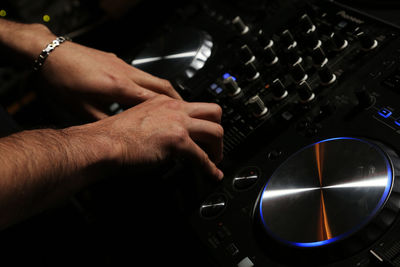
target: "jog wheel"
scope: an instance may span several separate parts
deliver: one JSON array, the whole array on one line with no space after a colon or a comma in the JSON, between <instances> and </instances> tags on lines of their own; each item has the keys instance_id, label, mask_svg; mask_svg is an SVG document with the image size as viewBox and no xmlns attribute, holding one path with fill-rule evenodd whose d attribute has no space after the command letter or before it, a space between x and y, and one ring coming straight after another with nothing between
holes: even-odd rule
<instances>
[{"instance_id":1,"label":"jog wheel","mask_svg":"<svg viewBox=\"0 0 400 267\"><path fill-rule=\"evenodd\" d=\"M259 220L267 235L282 245L295 250L322 250L326 247L342 247L351 248L349 252L366 247L378 239L391 225L395 221L399 208L399 198L398 173L399 159L395 153L383 144L361 139L344 137L324 140L306 147L297 152L289 158L274 172L261 192L258 204Z\"/></svg>"},{"instance_id":2,"label":"jog wheel","mask_svg":"<svg viewBox=\"0 0 400 267\"><path fill-rule=\"evenodd\" d=\"M138 54L131 64L136 67L159 77L170 80L177 78L183 79L183 80L192 78L196 73L199 70L204 67L206 62L212 54L213 43L210 35L202 31L189 28L182 28L169 33L168 33L153 41L142 51Z\"/></svg>"}]
</instances>

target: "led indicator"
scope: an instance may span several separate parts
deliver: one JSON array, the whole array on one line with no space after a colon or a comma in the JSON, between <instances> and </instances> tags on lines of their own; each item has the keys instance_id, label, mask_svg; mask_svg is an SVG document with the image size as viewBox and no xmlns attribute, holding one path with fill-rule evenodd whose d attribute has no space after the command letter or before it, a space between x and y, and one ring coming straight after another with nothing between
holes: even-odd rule
<instances>
[{"instance_id":1,"label":"led indicator","mask_svg":"<svg viewBox=\"0 0 400 267\"><path fill-rule=\"evenodd\" d=\"M0 9L0 15L1 17L5 17L7 14L6 10L2 9L1 11Z\"/></svg>"},{"instance_id":2,"label":"led indicator","mask_svg":"<svg viewBox=\"0 0 400 267\"><path fill-rule=\"evenodd\" d=\"M236 81L236 78L230 74L229 73L225 73L224 75L223 73L223 79L228 79L226 78L232 77L233 80Z\"/></svg>"},{"instance_id":3,"label":"led indicator","mask_svg":"<svg viewBox=\"0 0 400 267\"><path fill-rule=\"evenodd\" d=\"M382 109L377 113L384 118L389 118L387 117L391 116L392 112L389 110L385 108Z\"/></svg>"},{"instance_id":4,"label":"led indicator","mask_svg":"<svg viewBox=\"0 0 400 267\"><path fill-rule=\"evenodd\" d=\"M220 87L217 87L215 91L218 95L219 94L224 90Z\"/></svg>"},{"instance_id":5,"label":"led indicator","mask_svg":"<svg viewBox=\"0 0 400 267\"><path fill-rule=\"evenodd\" d=\"M395 124L399 126L400 126L400 117L399 119L395 120Z\"/></svg>"},{"instance_id":6,"label":"led indicator","mask_svg":"<svg viewBox=\"0 0 400 267\"><path fill-rule=\"evenodd\" d=\"M214 83L210 85L210 87L213 91L214 90L218 87L218 85Z\"/></svg>"},{"instance_id":7,"label":"led indicator","mask_svg":"<svg viewBox=\"0 0 400 267\"><path fill-rule=\"evenodd\" d=\"M50 20L50 16L46 14L47 15L44 15L42 19L43 19L44 22L49 22Z\"/></svg>"}]
</instances>

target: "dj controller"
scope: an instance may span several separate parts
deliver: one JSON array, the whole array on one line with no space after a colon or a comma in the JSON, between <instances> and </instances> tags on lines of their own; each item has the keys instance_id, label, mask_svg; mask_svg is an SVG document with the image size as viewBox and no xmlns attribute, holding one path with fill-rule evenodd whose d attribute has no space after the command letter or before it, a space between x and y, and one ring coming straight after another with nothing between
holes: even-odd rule
<instances>
[{"instance_id":1,"label":"dj controller","mask_svg":"<svg viewBox=\"0 0 400 267\"><path fill-rule=\"evenodd\" d=\"M186 9L180 20L175 20L169 24L170 31L164 32L141 48L129 61L132 65L169 80L187 101L201 101L218 103L223 109L222 124L224 128L224 159L220 166L225 175L222 183L209 189L190 217L191 224L216 266L400 266L400 158L400 28L332 0L328 1L236 1L202 1ZM116 113L119 108L117 103L109 108Z\"/></svg>"}]
</instances>

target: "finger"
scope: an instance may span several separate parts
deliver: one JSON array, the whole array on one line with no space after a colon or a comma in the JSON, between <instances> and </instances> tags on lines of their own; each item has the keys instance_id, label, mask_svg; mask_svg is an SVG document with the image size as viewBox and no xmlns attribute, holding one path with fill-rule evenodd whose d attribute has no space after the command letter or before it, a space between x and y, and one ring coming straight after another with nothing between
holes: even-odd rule
<instances>
[{"instance_id":1,"label":"finger","mask_svg":"<svg viewBox=\"0 0 400 267\"><path fill-rule=\"evenodd\" d=\"M212 160L216 163L221 162L223 157L223 129L221 125L216 123L204 120L198 119L192 119L189 123L188 127L188 131L191 138L197 143L203 146Z\"/></svg>"},{"instance_id":2,"label":"finger","mask_svg":"<svg viewBox=\"0 0 400 267\"><path fill-rule=\"evenodd\" d=\"M159 94L148 89L138 85L133 82L129 81L128 83L121 87L115 89L112 96L113 100L122 104L129 105L135 105L143 102L147 100L155 97Z\"/></svg>"},{"instance_id":3,"label":"finger","mask_svg":"<svg viewBox=\"0 0 400 267\"><path fill-rule=\"evenodd\" d=\"M214 103L213 103L191 102L193 103L187 103L186 107L185 105L185 110L190 117L200 119L206 120L214 122L219 123L221 122L222 112L222 110L220 106Z\"/></svg>"},{"instance_id":4,"label":"finger","mask_svg":"<svg viewBox=\"0 0 400 267\"><path fill-rule=\"evenodd\" d=\"M224 175L222 171L218 169L216 165L211 161L206 153L192 140L188 138L184 145L185 146L180 147L180 153L188 160L193 164L196 169L197 167L199 171L203 172L206 176L210 176L214 179L221 180Z\"/></svg>"},{"instance_id":5,"label":"finger","mask_svg":"<svg viewBox=\"0 0 400 267\"><path fill-rule=\"evenodd\" d=\"M167 95L173 98L177 99L182 100L182 98L176 91L168 80L162 79L136 68L134 68L131 75L133 81L139 85L155 92Z\"/></svg>"},{"instance_id":6,"label":"finger","mask_svg":"<svg viewBox=\"0 0 400 267\"><path fill-rule=\"evenodd\" d=\"M88 103L84 102L82 102L82 107L87 113L95 118L95 119L100 120L105 118L109 116L108 115L92 105Z\"/></svg>"}]
</instances>

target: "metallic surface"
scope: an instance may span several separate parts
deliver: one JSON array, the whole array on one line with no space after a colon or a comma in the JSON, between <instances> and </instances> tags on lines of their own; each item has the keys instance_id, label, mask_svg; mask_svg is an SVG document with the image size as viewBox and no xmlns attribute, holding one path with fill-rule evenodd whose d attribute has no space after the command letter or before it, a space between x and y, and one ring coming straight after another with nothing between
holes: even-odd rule
<instances>
[{"instance_id":1,"label":"metallic surface","mask_svg":"<svg viewBox=\"0 0 400 267\"><path fill-rule=\"evenodd\" d=\"M265 229L269 234L280 241L295 246L306 247L321 246L344 239L364 226L380 211L390 193L393 179L392 167L388 158L378 146L367 141L353 138L336 138L325 140L306 147L294 154L275 171L264 188L261 197L259 205L260 216Z\"/></svg>"},{"instance_id":2,"label":"metallic surface","mask_svg":"<svg viewBox=\"0 0 400 267\"><path fill-rule=\"evenodd\" d=\"M140 53L136 57L131 63L134 66L159 77L170 80L177 77L190 78L194 76L197 71L204 67L205 63L211 55L213 46L213 43L210 36L204 32L183 28L167 34L156 40L148 46Z\"/></svg>"}]
</instances>

